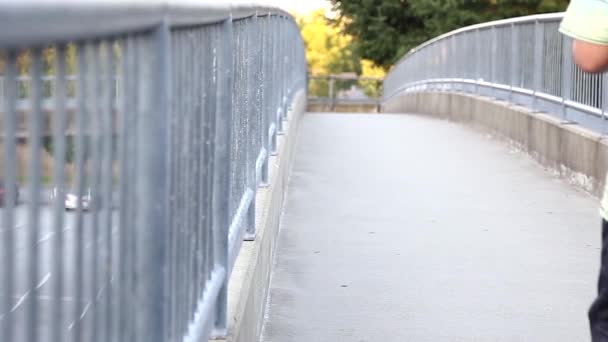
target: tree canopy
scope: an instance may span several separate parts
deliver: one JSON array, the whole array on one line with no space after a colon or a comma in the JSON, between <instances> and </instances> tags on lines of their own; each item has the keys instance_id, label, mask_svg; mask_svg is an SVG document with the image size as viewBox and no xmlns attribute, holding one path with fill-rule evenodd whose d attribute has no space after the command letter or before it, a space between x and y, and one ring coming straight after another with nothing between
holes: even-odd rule
<instances>
[{"instance_id":1,"label":"tree canopy","mask_svg":"<svg viewBox=\"0 0 608 342\"><path fill-rule=\"evenodd\" d=\"M325 75L330 74L337 74L345 72L350 72L361 73L360 59L353 49L352 37L341 32L344 28L341 24L331 25L325 15L325 10L318 10L305 16L297 18L298 25L305 43L309 71L313 74Z\"/></svg>"},{"instance_id":2,"label":"tree canopy","mask_svg":"<svg viewBox=\"0 0 608 342\"><path fill-rule=\"evenodd\" d=\"M334 25L341 28L345 34L352 36L354 53L387 69L410 49L436 36L461 27L488 21L532 14L564 11L568 4L569 0L330 0L338 16L334 21Z\"/></svg>"},{"instance_id":3,"label":"tree canopy","mask_svg":"<svg viewBox=\"0 0 608 342\"><path fill-rule=\"evenodd\" d=\"M362 59L356 52L352 37L348 34L343 33L344 29L343 24L333 24L326 16L325 10L318 10L296 19L306 46L306 53L309 72L314 75L333 75L345 73L353 73L358 75L381 78L385 76L385 71L377 66L371 61ZM315 82L311 81L310 88L310 93L319 96L329 96L328 80ZM359 85L368 96L377 96L380 91L377 82L367 81ZM357 82L349 81L341 81L336 83L336 90L344 90L349 88Z\"/></svg>"}]
</instances>

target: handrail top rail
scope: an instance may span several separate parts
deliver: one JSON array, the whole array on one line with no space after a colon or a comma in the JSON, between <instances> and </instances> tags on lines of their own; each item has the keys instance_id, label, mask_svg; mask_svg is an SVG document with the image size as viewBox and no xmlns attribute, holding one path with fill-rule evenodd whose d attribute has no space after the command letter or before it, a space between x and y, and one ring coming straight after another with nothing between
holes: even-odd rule
<instances>
[{"instance_id":1,"label":"handrail top rail","mask_svg":"<svg viewBox=\"0 0 608 342\"><path fill-rule=\"evenodd\" d=\"M497 20L481 23L460 28L443 34L427 41L413 48L406 54L402 57L399 60L393 67L391 71L396 69L396 67L409 57L424 48L438 41L467 32L509 25L518 24L553 21L561 20L564 16L564 12L559 12L555 13L551 13L531 15Z\"/></svg>"},{"instance_id":2,"label":"handrail top rail","mask_svg":"<svg viewBox=\"0 0 608 342\"><path fill-rule=\"evenodd\" d=\"M174 28L188 26L218 23L230 18L236 20L256 16L276 16L286 18L293 18L289 13L277 7L241 1L203 0L6 0L0 2L0 48L16 48L27 47L78 40L100 38L120 34L146 31L165 23Z\"/></svg>"}]
</instances>

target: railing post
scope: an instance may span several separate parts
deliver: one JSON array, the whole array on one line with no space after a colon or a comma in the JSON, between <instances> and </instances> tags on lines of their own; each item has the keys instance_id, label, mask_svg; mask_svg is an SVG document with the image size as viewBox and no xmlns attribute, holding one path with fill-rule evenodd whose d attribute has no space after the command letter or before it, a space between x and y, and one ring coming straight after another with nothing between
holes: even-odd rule
<instances>
[{"instance_id":1,"label":"railing post","mask_svg":"<svg viewBox=\"0 0 608 342\"><path fill-rule=\"evenodd\" d=\"M283 115L282 119L286 119L288 114L289 106L288 102L289 90L288 74L289 68L289 53L288 42L287 27L282 28L286 33L282 42L283 44L283 52L284 50L283 61L282 76L283 92L282 101ZM286 17L281 17L283 25L286 26L288 22Z\"/></svg>"},{"instance_id":2,"label":"railing post","mask_svg":"<svg viewBox=\"0 0 608 342\"><path fill-rule=\"evenodd\" d=\"M230 220L230 195L230 176L233 165L230 158L233 110L232 105L232 87L234 78L233 61L233 29L232 18L224 21L222 25L220 42L222 42L219 53L218 63L217 100L216 112L215 145L213 174L214 184L212 198L212 227L214 239L215 264L225 269L225 277L217 299L215 314L215 322L213 336L220 337L227 335L227 289L229 276L228 265L229 260L228 239Z\"/></svg>"},{"instance_id":3,"label":"railing post","mask_svg":"<svg viewBox=\"0 0 608 342\"><path fill-rule=\"evenodd\" d=\"M482 55L482 51L481 36L480 29L476 28L475 33L476 31L474 45L476 46L478 51L476 53L474 58L476 59L475 68L475 92L478 96L479 94L479 87L482 74L482 69L481 64L483 60Z\"/></svg>"},{"instance_id":4,"label":"railing post","mask_svg":"<svg viewBox=\"0 0 608 342\"><path fill-rule=\"evenodd\" d=\"M258 184L256 170L260 151L257 142L258 133L256 130L262 130L258 127L257 116L258 116L257 91L259 85L256 81L257 73L255 67L260 50L255 41L256 33L256 27L258 20L257 12L251 19L252 25L247 31L247 51L249 51L249 56L247 66L247 95L249 107L247 111L249 126L247 129L248 133L247 160L248 160L246 174L246 186L252 190L253 194L253 198L248 208L245 222L246 228L244 239L246 241L254 241L256 234L256 221L255 217L256 211L256 196ZM281 81L282 84L286 81Z\"/></svg>"},{"instance_id":5,"label":"railing post","mask_svg":"<svg viewBox=\"0 0 608 342\"><path fill-rule=\"evenodd\" d=\"M16 79L18 74L17 65L17 53L9 50L7 56L5 73L6 85L1 96L6 96L1 108L4 114L2 118L4 127L0 131L4 136L2 151L4 155L4 160L17 160L17 143L16 134L18 126L18 118L16 109L18 92L18 85ZM13 293L16 286L16 273L23 270L17 270L15 263L15 232L11 229L7 229L4 233L1 245L2 261L0 265L3 276L1 280L5 293ZM4 316L0 323L0 339L6 341L12 341L15 330L15 320L13 316L4 314L10 311L14 303L10 296L5 295L0 301L0 309ZM3 162L2 169L5 184L17 184L18 176L18 171L16 163L9 163ZM5 227L13 227L16 219L14 209L15 203L9 200L5 204L1 219ZM9 186L6 196L13 199L16 194L14 186Z\"/></svg>"},{"instance_id":6,"label":"railing post","mask_svg":"<svg viewBox=\"0 0 608 342\"><path fill-rule=\"evenodd\" d=\"M281 70L283 65L284 48L282 42L284 38L284 32L282 31L281 20L281 16L277 15L274 17L276 36L274 37L275 43L275 58L273 62L275 67L275 82L273 91L276 91L276 99L275 103L276 109L275 116L276 127L275 142L275 149L276 147L276 141L277 135L283 135L283 108L282 104L283 92L283 83Z\"/></svg>"},{"instance_id":7,"label":"railing post","mask_svg":"<svg viewBox=\"0 0 608 342\"><path fill-rule=\"evenodd\" d=\"M491 56L494 58L490 58L490 74L489 79L490 77L490 82L495 83L497 83L496 76L497 72L497 63L495 59L494 59L497 54L497 49L498 39L496 29L496 27L492 25L491 30L492 35L491 38L492 42L491 43ZM492 88L493 96L495 98L499 98L496 95L497 90L494 88Z\"/></svg>"},{"instance_id":8,"label":"railing post","mask_svg":"<svg viewBox=\"0 0 608 342\"><path fill-rule=\"evenodd\" d=\"M270 30L271 39L270 46L271 54L270 63L273 68L271 83L272 87L270 89L271 94L270 99L270 110L269 114L271 118L270 127L268 132L271 146L270 150L272 155L277 155L277 136L279 133L281 123L277 121L278 115L278 111L277 74L275 69L278 58L279 52L278 46L279 30L276 24L276 16L269 16Z\"/></svg>"},{"instance_id":9,"label":"railing post","mask_svg":"<svg viewBox=\"0 0 608 342\"><path fill-rule=\"evenodd\" d=\"M539 111L538 104L538 93L542 87L542 79L544 72L545 65L545 61L542 57L544 48L544 31L542 26L538 19L535 22L535 37L534 44L535 50L533 71L534 69L534 95L532 107L533 110Z\"/></svg>"},{"instance_id":10,"label":"railing post","mask_svg":"<svg viewBox=\"0 0 608 342\"><path fill-rule=\"evenodd\" d=\"M449 86L452 91L462 91L462 83L456 82L455 79L461 78L458 72L462 72L460 61L458 58L458 48L456 45L456 35L453 35L451 41L450 53L451 57L448 62L448 64L450 67L450 72L448 76L452 81Z\"/></svg>"},{"instance_id":11,"label":"railing post","mask_svg":"<svg viewBox=\"0 0 608 342\"><path fill-rule=\"evenodd\" d=\"M145 173L136 178L135 191L140 212L136 220L137 237L136 246L137 251L136 269L141 278L136 284L135 298L136 316L135 314L136 341L146 342L151 341L163 341L165 337L165 312L168 294L165 287L168 280L167 273L166 252L168 221L168 190L169 178L167 157L169 145L167 132L171 83L171 63L170 59L171 47L169 23L165 19L154 32L152 45L153 63L148 71L150 76L149 108L140 108L140 124L138 130L140 152L137 156L137 162ZM141 87L147 85L137 84Z\"/></svg>"},{"instance_id":12,"label":"railing post","mask_svg":"<svg viewBox=\"0 0 608 342\"><path fill-rule=\"evenodd\" d=\"M263 162L261 172L261 186L267 186L269 179L269 166L271 151L269 132L271 125L269 118L270 109L269 102L270 97L268 93L269 92L268 81L268 73L271 69L269 64L270 60L269 55L268 40L267 35L269 34L268 29L268 20L262 20L260 33L262 54L261 57L261 68L262 91L261 106L262 124L261 128L262 140L262 145L266 152L266 156ZM268 14L268 18L270 18L270 14Z\"/></svg>"},{"instance_id":13,"label":"railing post","mask_svg":"<svg viewBox=\"0 0 608 342\"><path fill-rule=\"evenodd\" d=\"M601 84L600 88L602 95L602 127L603 125L602 131L602 135L606 135L608 133L607 130L607 124L608 120L607 116L608 108L608 73L603 73L601 77Z\"/></svg>"},{"instance_id":14,"label":"railing post","mask_svg":"<svg viewBox=\"0 0 608 342\"><path fill-rule=\"evenodd\" d=\"M572 83L572 77L573 69L572 56L570 51L570 47L572 40L562 34L561 38L563 42L562 47L563 60L562 61L562 118L564 122L568 122L567 107L566 101L570 98Z\"/></svg>"},{"instance_id":15,"label":"railing post","mask_svg":"<svg viewBox=\"0 0 608 342\"><path fill-rule=\"evenodd\" d=\"M511 40L510 69L510 73L509 102L513 102L513 89L517 81L516 77L517 73L517 69L519 66L519 61L518 54L521 52L520 47L521 45L519 39L519 33L516 26L513 22L511 25Z\"/></svg>"}]
</instances>

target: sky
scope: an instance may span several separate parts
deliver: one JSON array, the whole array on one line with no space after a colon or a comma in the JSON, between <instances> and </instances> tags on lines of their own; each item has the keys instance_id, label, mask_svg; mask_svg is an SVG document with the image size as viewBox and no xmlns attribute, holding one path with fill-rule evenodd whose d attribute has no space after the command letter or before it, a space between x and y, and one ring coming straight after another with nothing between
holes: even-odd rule
<instances>
[{"instance_id":1,"label":"sky","mask_svg":"<svg viewBox=\"0 0 608 342\"><path fill-rule=\"evenodd\" d=\"M320 8L324 8L329 9L330 5L329 1L323 0L264 0L263 2L276 6L280 7L288 11L297 13L301 14L305 14Z\"/></svg>"}]
</instances>

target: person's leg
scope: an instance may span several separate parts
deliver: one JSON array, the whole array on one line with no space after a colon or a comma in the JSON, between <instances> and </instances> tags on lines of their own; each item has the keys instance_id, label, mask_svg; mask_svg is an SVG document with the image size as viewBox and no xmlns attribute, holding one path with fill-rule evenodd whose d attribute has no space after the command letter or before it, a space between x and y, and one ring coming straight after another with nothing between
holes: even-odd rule
<instances>
[{"instance_id":1,"label":"person's leg","mask_svg":"<svg viewBox=\"0 0 608 342\"><path fill-rule=\"evenodd\" d=\"M601 262L600 272L598 284L598 295L591 307L589 311L589 316L592 339L593 342L608 342L608 222L602 219L602 239Z\"/></svg>"}]
</instances>

